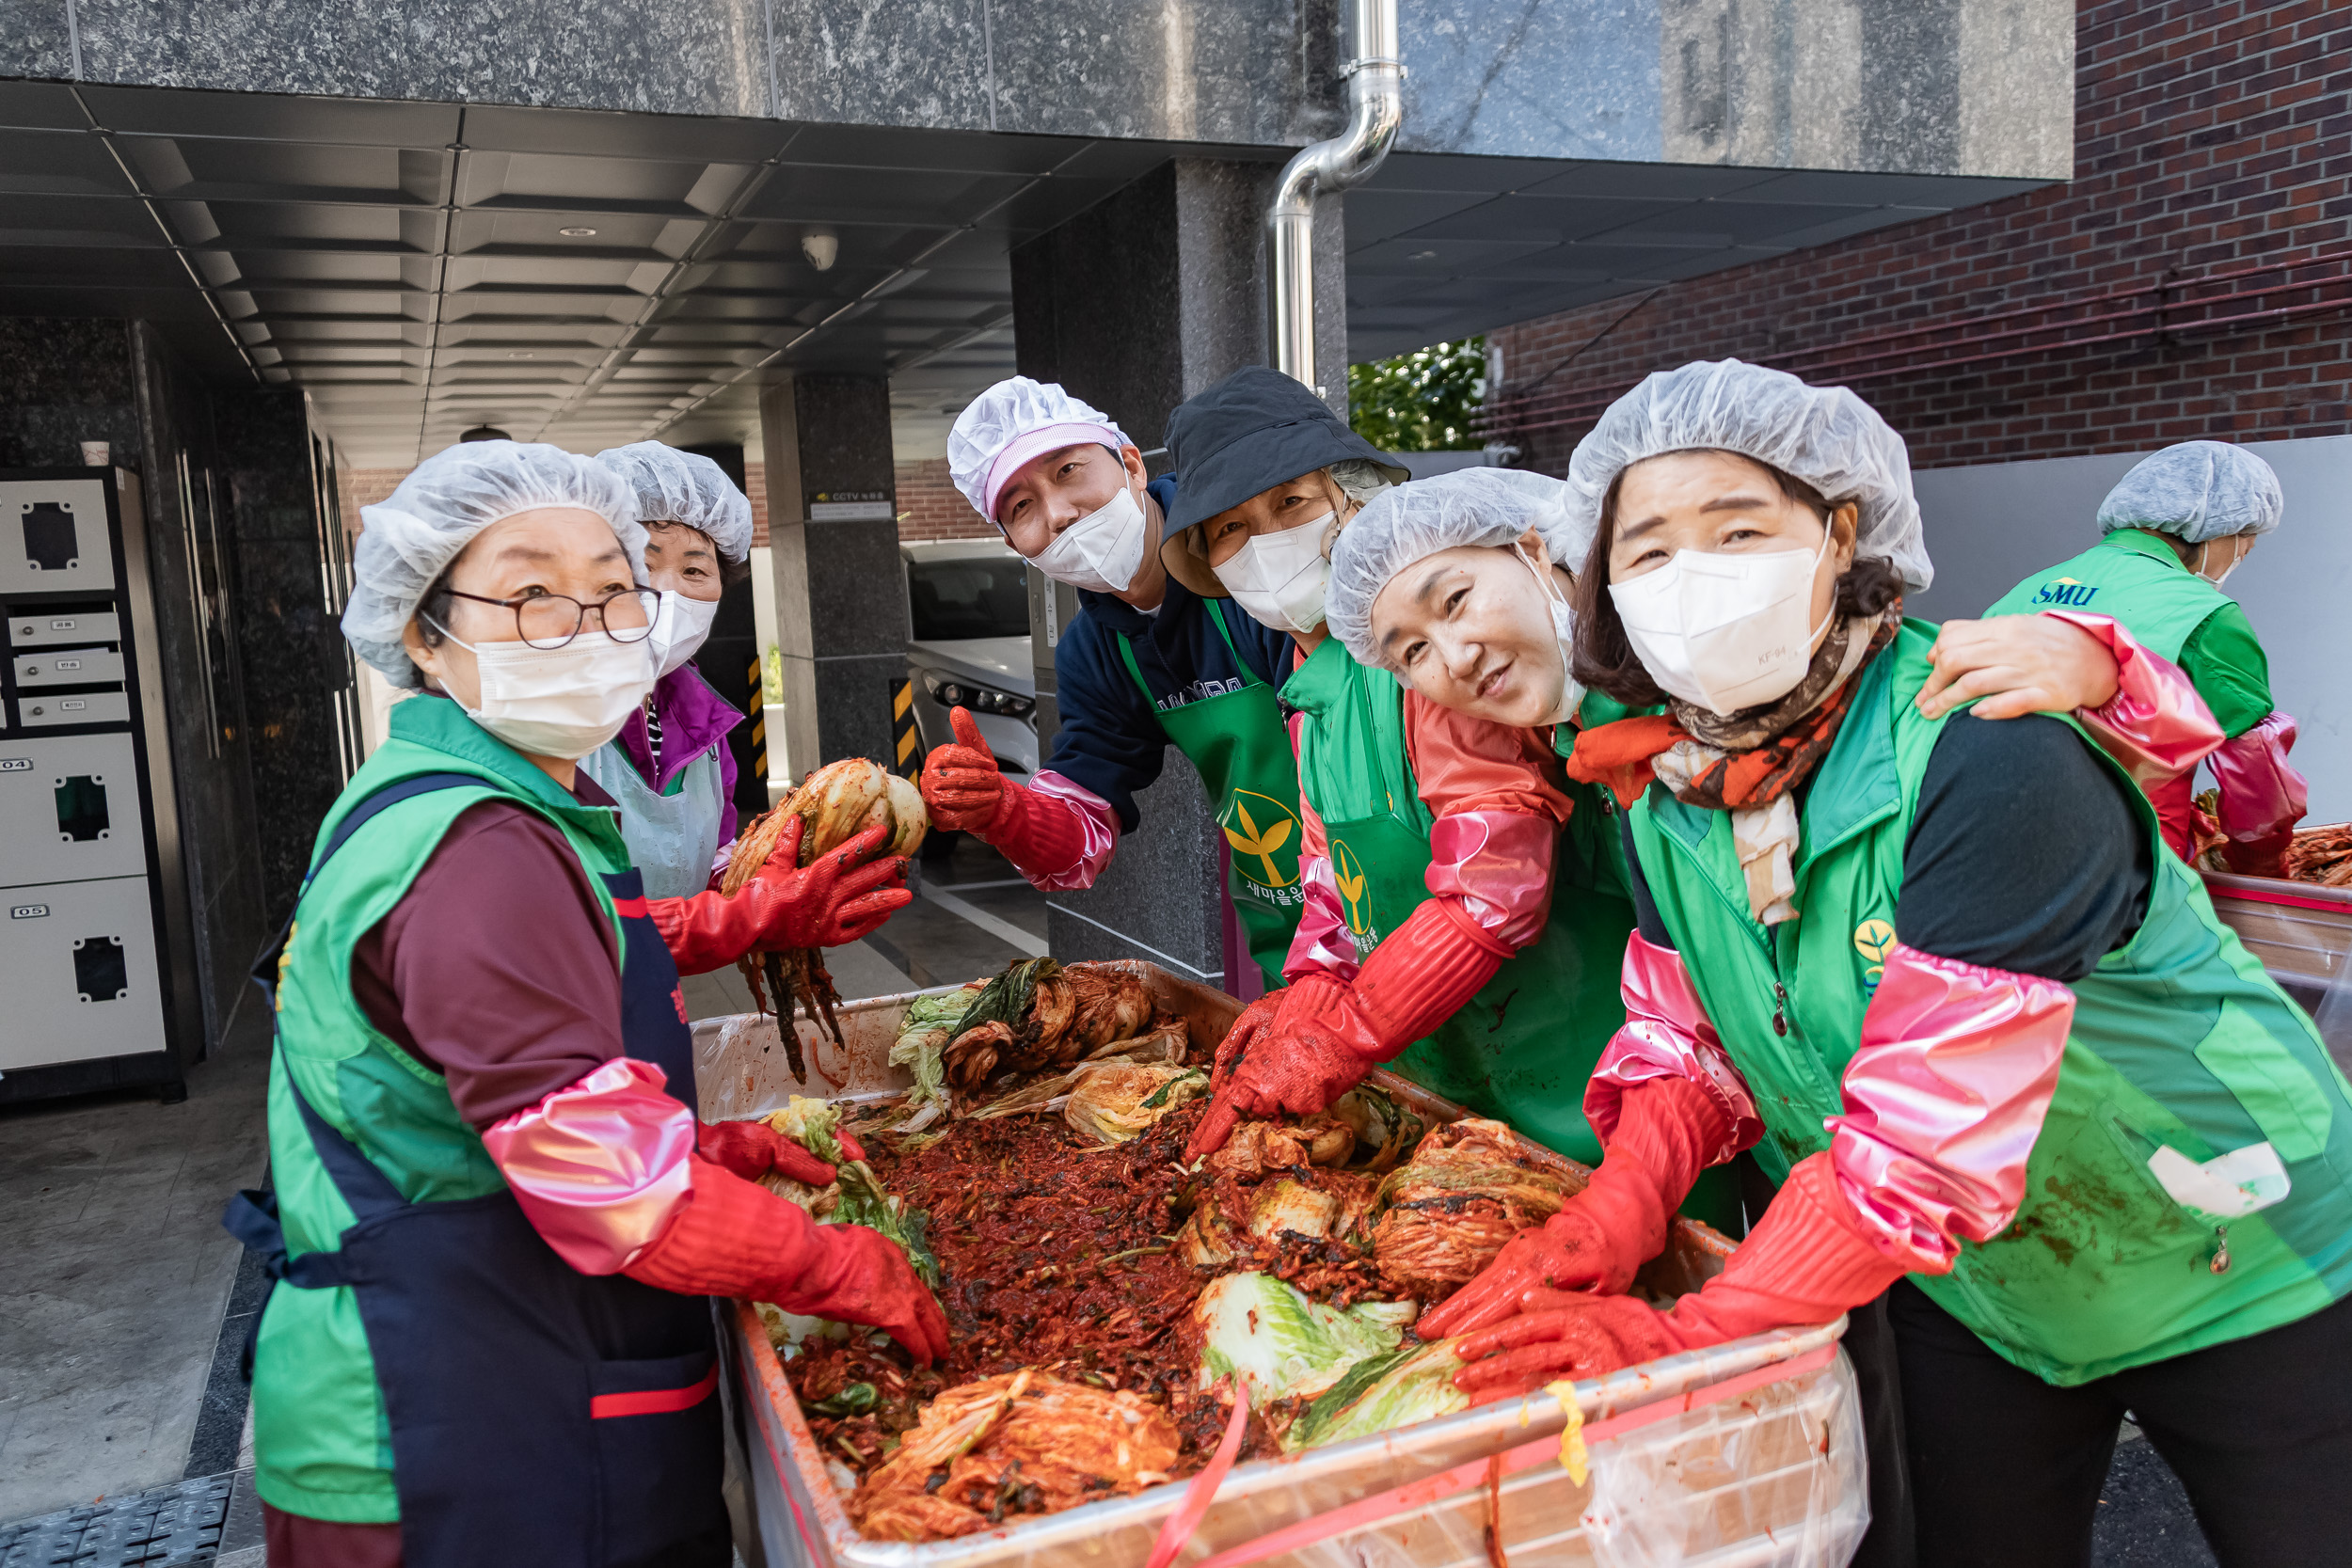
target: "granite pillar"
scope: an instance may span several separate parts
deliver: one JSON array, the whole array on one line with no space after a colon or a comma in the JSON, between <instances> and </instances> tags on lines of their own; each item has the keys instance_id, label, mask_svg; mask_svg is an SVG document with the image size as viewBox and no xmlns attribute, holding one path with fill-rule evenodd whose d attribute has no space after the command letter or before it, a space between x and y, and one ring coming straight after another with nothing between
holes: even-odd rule
<instances>
[{"instance_id":1,"label":"granite pillar","mask_svg":"<svg viewBox=\"0 0 2352 1568\"><path fill-rule=\"evenodd\" d=\"M1279 171L1276 165L1176 158L1012 253L1016 362L1021 374L1059 384L1108 413L1148 453L1163 446L1168 418L1176 405L1240 367L1269 362L1269 252L1263 216ZM1244 984L1223 910L1223 848L1205 791L1191 766L1171 746L1161 779L1137 798L1142 818L1092 889L1049 896L1048 940L1057 958L1145 958L1214 985ZM1315 230L1318 390L1343 414L1346 393L1344 236L1340 202L1327 198L1319 204ZM1049 755L1059 717L1052 671L1053 646L1077 608L1074 593L1032 573L1032 621L1042 751ZM1151 461L1155 473L1169 467L1162 455Z\"/></svg>"},{"instance_id":2,"label":"granite pillar","mask_svg":"<svg viewBox=\"0 0 2352 1568\"><path fill-rule=\"evenodd\" d=\"M824 763L861 754L886 765L891 755L890 682L905 676L909 613L905 574L898 551L887 379L880 376L803 373L762 387L761 410L785 711L768 716L768 744L782 745L789 775L798 779Z\"/></svg>"}]
</instances>

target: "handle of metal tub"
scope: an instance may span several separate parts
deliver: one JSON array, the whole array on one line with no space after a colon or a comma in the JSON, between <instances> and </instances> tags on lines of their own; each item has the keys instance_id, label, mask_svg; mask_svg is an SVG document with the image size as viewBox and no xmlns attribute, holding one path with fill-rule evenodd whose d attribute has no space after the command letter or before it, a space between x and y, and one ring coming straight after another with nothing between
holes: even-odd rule
<instances>
[{"instance_id":1,"label":"handle of metal tub","mask_svg":"<svg viewBox=\"0 0 2352 1568\"><path fill-rule=\"evenodd\" d=\"M1425 1506L1448 1496L1560 1459L1560 1439L1554 1435L1484 1457L1276 1530L1191 1564L1189 1568L1237 1568L1305 1547ZM1719 1383L1581 1426L1588 1445L1705 1405L1740 1397L1771 1384L1827 1367L1838 1351L1834 1341L1789 1361L1771 1364ZM1201 1482L1223 1474L1215 1464L1195 1481L1193 1492L1164 1531L1148 1568L1167 1568L1174 1553L1161 1554L1181 1523L1178 1548L1198 1524ZM1220 1446L1220 1459L1235 1444L1230 1428L1227 1445Z\"/></svg>"}]
</instances>

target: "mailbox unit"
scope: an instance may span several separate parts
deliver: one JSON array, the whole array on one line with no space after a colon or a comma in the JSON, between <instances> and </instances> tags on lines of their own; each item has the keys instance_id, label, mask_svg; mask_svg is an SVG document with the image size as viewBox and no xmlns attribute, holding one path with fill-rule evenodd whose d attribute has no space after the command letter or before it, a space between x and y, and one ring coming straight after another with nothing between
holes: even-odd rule
<instances>
[{"instance_id":1,"label":"mailbox unit","mask_svg":"<svg viewBox=\"0 0 2352 1568\"><path fill-rule=\"evenodd\" d=\"M151 1084L176 1099L199 1038L194 1022L195 978L138 476L119 468L0 470L0 1100L114 1085Z\"/></svg>"}]
</instances>

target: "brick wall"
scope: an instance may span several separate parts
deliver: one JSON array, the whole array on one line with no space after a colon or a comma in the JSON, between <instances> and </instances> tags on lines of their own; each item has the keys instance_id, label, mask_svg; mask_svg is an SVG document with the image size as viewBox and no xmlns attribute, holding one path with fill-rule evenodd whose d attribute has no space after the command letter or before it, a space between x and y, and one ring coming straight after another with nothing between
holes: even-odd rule
<instances>
[{"instance_id":1,"label":"brick wall","mask_svg":"<svg viewBox=\"0 0 2352 1568\"><path fill-rule=\"evenodd\" d=\"M360 507L379 502L388 498L410 470L406 468L376 469L342 467L337 471L341 515L346 531L356 536L361 528Z\"/></svg>"},{"instance_id":2,"label":"brick wall","mask_svg":"<svg viewBox=\"0 0 2352 1568\"><path fill-rule=\"evenodd\" d=\"M1905 435L1917 467L2127 450L2197 437L2241 439L2352 432L2352 8L2320 0L2097 0L2077 9L2075 178L2071 183L1507 328L1497 334L1504 377L1489 418L1524 451L1520 463L1555 473L1605 402L1653 370L1728 356L1779 364L1818 383L1853 385ZM2317 257L2298 269L2250 272Z\"/></svg>"},{"instance_id":3,"label":"brick wall","mask_svg":"<svg viewBox=\"0 0 2352 1568\"><path fill-rule=\"evenodd\" d=\"M899 535L902 540L919 540L995 536L995 530L953 485L949 478L947 462L945 457L895 465L896 505L900 515Z\"/></svg>"}]
</instances>

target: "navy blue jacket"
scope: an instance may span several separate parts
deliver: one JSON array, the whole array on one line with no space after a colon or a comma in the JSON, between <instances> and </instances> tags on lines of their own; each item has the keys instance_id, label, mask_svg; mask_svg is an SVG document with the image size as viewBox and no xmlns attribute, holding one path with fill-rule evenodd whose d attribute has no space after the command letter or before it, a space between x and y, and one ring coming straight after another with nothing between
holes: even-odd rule
<instances>
[{"instance_id":1,"label":"navy blue jacket","mask_svg":"<svg viewBox=\"0 0 2352 1568\"><path fill-rule=\"evenodd\" d=\"M1047 767L1111 803L1125 832L1140 821L1134 795L1157 780L1169 740L1157 713L1240 689L1248 674L1277 689L1293 670L1292 639L1253 620L1231 601L1204 600L1170 577L1158 612L1147 615L1114 596L1079 590L1080 611L1062 633L1056 649L1055 669L1060 722ZM1148 701L1120 656L1120 635L1133 639L1136 660L1151 694ZM1163 477L1148 487L1164 515L1173 511L1174 479ZM1246 671L1207 617L1219 614Z\"/></svg>"}]
</instances>

